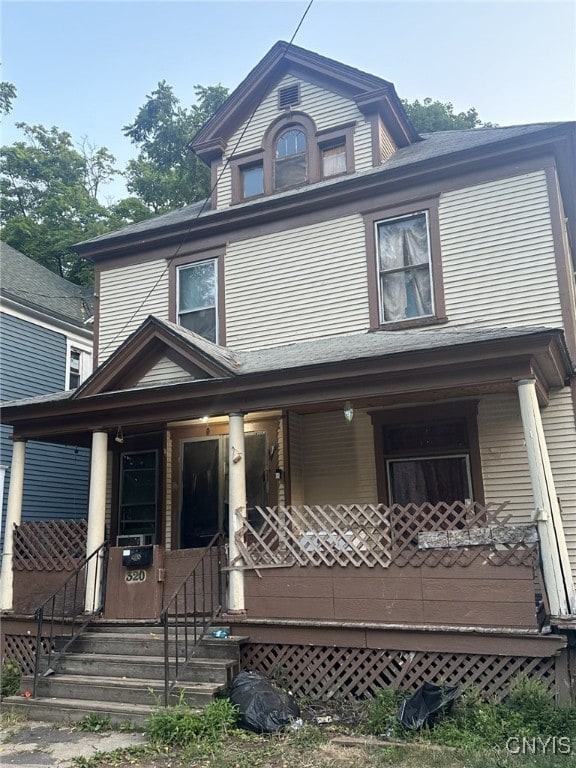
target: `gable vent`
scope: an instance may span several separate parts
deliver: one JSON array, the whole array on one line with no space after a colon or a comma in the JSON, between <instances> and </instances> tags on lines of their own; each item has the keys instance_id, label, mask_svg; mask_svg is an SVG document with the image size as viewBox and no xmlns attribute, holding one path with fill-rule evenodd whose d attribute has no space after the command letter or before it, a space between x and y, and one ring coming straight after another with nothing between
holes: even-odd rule
<instances>
[{"instance_id":1,"label":"gable vent","mask_svg":"<svg viewBox=\"0 0 576 768\"><path fill-rule=\"evenodd\" d=\"M298 83L279 89L278 94L278 104L280 109L291 106L300 102L300 84Z\"/></svg>"}]
</instances>

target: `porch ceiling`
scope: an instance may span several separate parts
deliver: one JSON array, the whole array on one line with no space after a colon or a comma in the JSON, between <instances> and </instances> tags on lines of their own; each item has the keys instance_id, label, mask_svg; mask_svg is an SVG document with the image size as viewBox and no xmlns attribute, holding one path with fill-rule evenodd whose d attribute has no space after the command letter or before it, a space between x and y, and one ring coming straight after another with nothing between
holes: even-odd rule
<instances>
[{"instance_id":1,"label":"porch ceiling","mask_svg":"<svg viewBox=\"0 0 576 768\"><path fill-rule=\"evenodd\" d=\"M82 444L87 433L97 429L113 431L120 424L133 434L161 430L167 422L228 413L280 409L304 411L339 409L344 400L353 400L358 406L377 407L385 405L459 398L503 391L515 391L517 380L525 378L535 378L542 405L546 403L549 390L566 384L573 371L561 331L553 329L469 329L361 334L318 340L269 349L235 353L241 364L235 374L155 386L130 388L93 394L61 394L6 404L2 409L3 422L14 426L16 437Z\"/></svg>"}]
</instances>

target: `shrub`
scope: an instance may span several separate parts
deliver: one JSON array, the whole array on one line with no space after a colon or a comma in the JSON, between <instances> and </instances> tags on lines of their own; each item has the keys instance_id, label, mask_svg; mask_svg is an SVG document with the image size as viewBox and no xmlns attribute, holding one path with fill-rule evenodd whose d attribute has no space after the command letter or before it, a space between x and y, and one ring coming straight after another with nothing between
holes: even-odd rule
<instances>
[{"instance_id":1,"label":"shrub","mask_svg":"<svg viewBox=\"0 0 576 768\"><path fill-rule=\"evenodd\" d=\"M199 742L207 742L215 745L234 728L237 720L237 709L227 698L221 698L213 701L201 711L193 711L187 705L183 703L170 707L156 709L147 721L145 729L150 742L154 746L175 746L184 747Z\"/></svg>"},{"instance_id":2,"label":"shrub","mask_svg":"<svg viewBox=\"0 0 576 768\"><path fill-rule=\"evenodd\" d=\"M13 695L19 692L21 679L21 672L18 666L13 662L8 661L2 665L1 676L0 693L2 697Z\"/></svg>"}]
</instances>

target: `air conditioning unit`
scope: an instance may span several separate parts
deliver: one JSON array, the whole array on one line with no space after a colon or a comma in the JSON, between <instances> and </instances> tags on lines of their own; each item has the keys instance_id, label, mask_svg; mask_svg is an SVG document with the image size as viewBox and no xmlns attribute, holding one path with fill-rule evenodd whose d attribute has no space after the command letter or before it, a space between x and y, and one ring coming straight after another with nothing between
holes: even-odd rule
<instances>
[{"instance_id":1,"label":"air conditioning unit","mask_svg":"<svg viewBox=\"0 0 576 768\"><path fill-rule=\"evenodd\" d=\"M117 536L116 547L132 547L150 545L154 543L152 534L136 534L134 535L121 535Z\"/></svg>"}]
</instances>

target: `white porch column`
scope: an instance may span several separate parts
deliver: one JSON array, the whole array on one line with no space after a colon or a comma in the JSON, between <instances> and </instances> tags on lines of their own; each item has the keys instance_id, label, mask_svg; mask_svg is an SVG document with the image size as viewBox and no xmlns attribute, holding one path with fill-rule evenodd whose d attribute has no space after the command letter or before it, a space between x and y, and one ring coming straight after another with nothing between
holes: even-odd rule
<instances>
[{"instance_id":1,"label":"white porch column","mask_svg":"<svg viewBox=\"0 0 576 768\"><path fill-rule=\"evenodd\" d=\"M14 526L21 523L24 477L25 455L26 442L22 440L14 440L11 465L9 490L4 535L4 546L0 577L0 609L4 611L12 611L13 603L13 556Z\"/></svg>"},{"instance_id":2,"label":"white porch column","mask_svg":"<svg viewBox=\"0 0 576 768\"><path fill-rule=\"evenodd\" d=\"M237 544L237 536L242 527L246 514L246 480L244 418L242 413L230 413L229 418L229 564L234 563L230 568L229 577L228 611L232 613L245 613L243 561L236 559L240 556Z\"/></svg>"},{"instance_id":3,"label":"white porch column","mask_svg":"<svg viewBox=\"0 0 576 768\"><path fill-rule=\"evenodd\" d=\"M88 526L86 552L87 558L105 542L105 515L108 436L106 432L95 431L92 437L91 466L88 513ZM86 579L85 612L92 612L97 608L101 589L102 570L101 565L101 557L95 557L88 563Z\"/></svg>"},{"instance_id":4,"label":"white porch column","mask_svg":"<svg viewBox=\"0 0 576 768\"><path fill-rule=\"evenodd\" d=\"M535 380L526 379L518 381L519 399L535 506L535 518L537 522L542 556L543 575L550 605L552 615L568 615L576 612L576 597L566 543L562 519L550 463L537 397Z\"/></svg>"}]
</instances>

